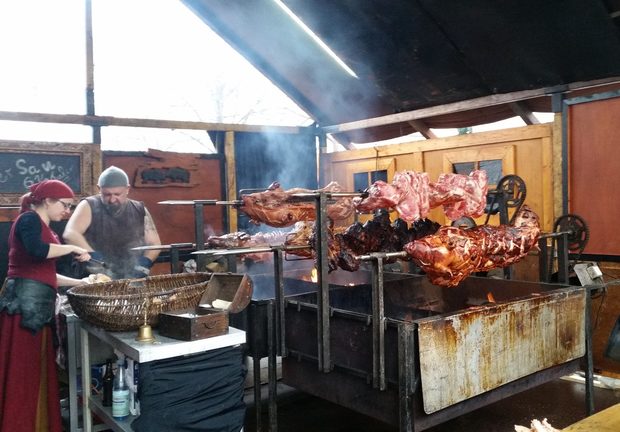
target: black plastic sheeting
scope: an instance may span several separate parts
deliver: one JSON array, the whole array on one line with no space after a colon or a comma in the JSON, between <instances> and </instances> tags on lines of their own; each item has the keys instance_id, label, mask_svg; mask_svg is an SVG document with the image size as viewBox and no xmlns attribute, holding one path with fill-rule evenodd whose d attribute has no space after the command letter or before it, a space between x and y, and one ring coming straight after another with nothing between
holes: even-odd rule
<instances>
[{"instance_id":1,"label":"black plastic sheeting","mask_svg":"<svg viewBox=\"0 0 620 432\"><path fill-rule=\"evenodd\" d=\"M140 364L140 373L139 395L141 414L132 424L132 428L138 432L172 431L177 432L189 431L212 432L238 432L244 426L245 406L243 399L244 383L246 374L241 347L229 347L188 356L150 362Z\"/></svg>"}]
</instances>

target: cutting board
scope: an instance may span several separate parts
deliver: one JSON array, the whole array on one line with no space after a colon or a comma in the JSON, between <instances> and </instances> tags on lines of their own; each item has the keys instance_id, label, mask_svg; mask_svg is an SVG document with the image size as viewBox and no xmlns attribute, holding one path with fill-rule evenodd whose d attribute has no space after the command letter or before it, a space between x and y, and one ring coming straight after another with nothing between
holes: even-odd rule
<instances>
[{"instance_id":1,"label":"cutting board","mask_svg":"<svg viewBox=\"0 0 620 432\"><path fill-rule=\"evenodd\" d=\"M620 403L619 403L584 419L562 430L562 432L616 432L620 431Z\"/></svg>"}]
</instances>

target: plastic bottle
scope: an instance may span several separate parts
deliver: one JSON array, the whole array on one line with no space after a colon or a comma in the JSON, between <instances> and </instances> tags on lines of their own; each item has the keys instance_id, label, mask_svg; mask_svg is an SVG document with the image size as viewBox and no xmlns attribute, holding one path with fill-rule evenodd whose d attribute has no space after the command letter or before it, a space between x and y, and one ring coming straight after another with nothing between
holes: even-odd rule
<instances>
[{"instance_id":1,"label":"plastic bottle","mask_svg":"<svg viewBox=\"0 0 620 432\"><path fill-rule=\"evenodd\" d=\"M117 363L117 372L114 378L112 396L112 417L118 420L124 420L129 414L129 388L126 381L126 374L124 365L124 361L120 360Z\"/></svg>"},{"instance_id":2,"label":"plastic bottle","mask_svg":"<svg viewBox=\"0 0 620 432\"><path fill-rule=\"evenodd\" d=\"M102 405L107 407L112 406L112 396L113 388L114 374L112 368L112 359L107 359L106 364L106 369L103 378L103 392Z\"/></svg>"}]
</instances>

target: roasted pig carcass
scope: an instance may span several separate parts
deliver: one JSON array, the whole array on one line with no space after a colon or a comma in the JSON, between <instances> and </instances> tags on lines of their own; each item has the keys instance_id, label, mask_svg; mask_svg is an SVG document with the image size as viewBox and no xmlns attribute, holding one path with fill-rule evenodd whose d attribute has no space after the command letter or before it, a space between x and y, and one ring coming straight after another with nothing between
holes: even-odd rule
<instances>
[{"instance_id":1,"label":"roasted pig carcass","mask_svg":"<svg viewBox=\"0 0 620 432\"><path fill-rule=\"evenodd\" d=\"M244 248L257 247L283 244L289 232L272 231L270 232L259 232L251 235L245 232L235 232L219 236L209 236L205 242L207 248L216 249L223 249Z\"/></svg>"},{"instance_id":2,"label":"roasted pig carcass","mask_svg":"<svg viewBox=\"0 0 620 432\"><path fill-rule=\"evenodd\" d=\"M265 247L283 245L302 245L306 246L309 244L308 240L311 234L313 223L299 222L294 225L293 229L287 231L283 230L278 230L267 232L259 232L251 235L245 232L235 232L219 236L209 236L205 243L207 249L229 249L242 248ZM259 253L250 253L244 254L244 258L256 261L265 261L271 257L271 252L263 252ZM312 258L309 248L289 251L287 253L307 258Z\"/></svg>"},{"instance_id":3,"label":"roasted pig carcass","mask_svg":"<svg viewBox=\"0 0 620 432\"><path fill-rule=\"evenodd\" d=\"M514 225L502 225L494 227L486 225L465 229L447 226L441 228L434 234L411 242L405 245L404 249L416 264L424 270L433 284L448 287L455 286L472 273L476 272L487 271L493 268L506 267L522 259L531 249L536 247L540 231L539 217L528 207L524 205L515 218Z\"/></svg>"},{"instance_id":4,"label":"roasted pig carcass","mask_svg":"<svg viewBox=\"0 0 620 432\"><path fill-rule=\"evenodd\" d=\"M251 221L255 223L263 223L275 227L284 227L291 226L299 221L312 221L316 219L316 205L314 201L308 201L296 200L293 195L304 193L331 192L341 192L343 188L336 182L331 182L324 188L317 190L313 190L298 188L283 190L278 182L273 182L266 191L242 195L241 198L242 204L238 209L250 217ZM342 197L327 205L327 216L333 220L340 220L345 219L352 215L354 211L351 198Z\"/></svg>"},{"instance_id":5,"label":"roasted pig carcass","mask_svg":"<svg viewBox=\"0 0 620 432\"><path fill-rule=\"evenodd\" d=\"M486 197L488 189L488 179L485 171L475 170L468 176L460 174L442 174L436 183L430 182L427 173L418 173L411 171L405 171L396 173L391 184L381 181L377 181L364 191L362 197L353 198L353 204L356 210L361 213L368 213L381 208L397 211L403 220L410 222L426 218L431 208L443 206L445 213L452 221L464 216L478 217L483 214L486 203Z\"/></svg>"},{"instance_id":6,"label":"roasted pig carcass","mask_svg":"<svg viewBox=\"0 0 620 432\"><path fill-rule=\"evenodd\" d=\"M360 263L358 256L374 252L397 252L402 250L403 245L417 239L436 232L440 225L427 219L418 220L410 227L401 219L397 219L393 222L390 221L389 213L383 210L376 213L373 219L362 224L358 222L351 225L341 232L331 224L328 228L328 249L327 253L329 272L339 268L349 271L355 271L359 269ZM318 259L316 230L312 235L310 243L315 260ZM385 262L392 262L396 259L389 259Z\"/></svg>"}]
</instances>

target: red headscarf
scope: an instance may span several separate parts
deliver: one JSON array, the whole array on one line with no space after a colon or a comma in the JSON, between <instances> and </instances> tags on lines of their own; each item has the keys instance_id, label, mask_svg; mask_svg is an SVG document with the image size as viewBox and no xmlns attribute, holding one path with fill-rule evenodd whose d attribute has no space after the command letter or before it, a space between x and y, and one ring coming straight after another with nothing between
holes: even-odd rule
<instances>
[{"instance_id":1,"label":"red headscarf","mask_svg":"<svg viewBox=\"0 0 620 432\"><path fill-rule=\"evenodd\" d=\"M46 198L58 199L67 198L74 198L74 194L71 188L63 182L59 180L51 179L53 180L44 180L29 187L30 192L24 195L21 200L21 213L30 210L30 205L40 203Z\"/></svg>"}]
</instances>

